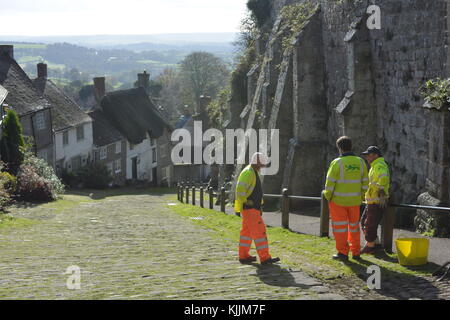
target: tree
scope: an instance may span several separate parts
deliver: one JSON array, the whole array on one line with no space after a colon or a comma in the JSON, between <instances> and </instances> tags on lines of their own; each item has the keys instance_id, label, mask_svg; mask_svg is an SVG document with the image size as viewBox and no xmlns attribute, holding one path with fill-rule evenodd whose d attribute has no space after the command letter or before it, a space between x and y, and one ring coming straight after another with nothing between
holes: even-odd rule
<instances>
[{"instance_id":1,"label":"tree","mask_svg":"<svg viewBox=\"0 0 450 320\"><path fill-rule=\"evenodd\" d=\"M187 56L181 63L180 75L182 82L182 96L184 101L192 101L196 106L196 110L199 110L200 102L200 95L206 95L215 98L221 89L226 86L229 74L229 70L222 60L212 54L205 52L194 52Z\"/></svg>"},{"instance_id":2,"label":"tree","mask_svg":"<svg viewBox=\"0 0 450 320\"><path fill-rule=\"evenodd\" d=\"M161 104L164 109L163 113L166 118L171 124L175 125L182 113L180 109L186 104L190 103L188 102L182 101L181 93L182 91L181 86L182 88L181 79L179 73L176 69L172 68L166 68L161 74L157 76L156 81L162 84L162 89L160 92Z\"/></svg>"},{"instance_id":3,"label":"tree","mask_svg":"<svg viewBox=\"0 0 450 320\"><path fill-rule=\"evenodd\" d=\"M8 110L7 114L4 120L3 127L3 131L2 136L0 141L1 155L1 160L6 163L8 167L8 171L14 175L16 175L18 170L24 159L24 149L25 143L24 138L22 133L23 131L22 126L16 113L12 110Z\"/></svg>"}]
</instances>

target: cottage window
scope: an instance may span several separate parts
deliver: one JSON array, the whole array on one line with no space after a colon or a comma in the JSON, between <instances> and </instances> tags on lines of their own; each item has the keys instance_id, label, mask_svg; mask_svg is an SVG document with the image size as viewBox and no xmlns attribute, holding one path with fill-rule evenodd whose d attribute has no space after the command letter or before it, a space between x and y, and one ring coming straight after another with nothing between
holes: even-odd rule
<instances>
[{"instance_id":1,"label":"cottage window","mask_svg":"<svg viewBox=\"0 0 450 320\"><path fill-rule=\"evenodd\" d=\"M122 150L121 146L121 142L117 142L116 145L115 150L116 154L122 153L121 152L121 148Z\"/></svg>"},{"instance_id":2,"label":"cottage window","mask_svg":"<svg viewBox=\"0 0 450 320\"><path fill-rule=\"evenodd\" d=\"M72 171L74 171L75 172L81 168L81 156L77 156L71 159L72 167Z\"/></svg>"},{"instance_id":3,"label":"cottage window","mask_svg":"<svg viewBox=\"0 0 450 320\"><path fill-rule=\"evenodd\" d=\"M152 157L153 163L157 163L157 155L156 148L153 148L152 151Z\"/></svg>"},{"instance_id":4,"label":"cottage window","mask_svg":"<svg viewBox=\"0 0 450 320\"><path fill-rule=\"evenodd\" d=\"M129 143L129 149L132 150L134 149L135 145L131 143Z\"/></svg>"},{"instance_id":5,"label":"cottage window","mask_svg":"<svg viewBox=\"0 0 450 320\"><path fill-rule=\"evenodd\" d=\"M77 141L83 140L84 138L84 127L85 126L81 125L77 127L76 130L77 137Z\"/></svg>"},{"instance_id":6,"label":"cottage window","mask_svg":"<svg viewBox=\"0 0 450 320\"><path fill-rule=\"evenodd\" d=\"M165 144L163 145L161 145L160 150L160 154L161 158L165 158L167 155L167 146L169 145Z\"/></svg>"},{"instance_id":7,"label":"cottage window","mask_svg":"<svg viewBox=\"0 0 450 320\"><path fill-rule=\"evenodd\" d=\"M63 134L63 145L68 145L69 143L69 131L64 131Z\"/></svg>"},{"instance_id":8,"label":"cottage window","mask_svg":"<svg viewBox=\"0 0 450 320\"><path fill-rule=\"evenodd\" d=\"M107 158L107 148L105 147L101 147L100 150L100 159L102 160Z\"/></svg>"},{"instance_id":9,"label":"cottage window","mask_svg":"<svg viewBox=\"0 0 450 320\"><path fill-rule=\"evenodd\" d=\"M121 172L122 170L122 164L121 159L117 159L116 161L115 159L115 172L116 174Z\"/></svg>"},{"instance_id":10,"label":"cottage window","mask_svg":"<svg viewBox=\"0 0 450 320\"><path fill-rule=\"evenodd\" d=\"M108 164L107 162L107 167L109 172L112 173L113 173L113 162L109 162Z\"/></svg>"},{"instance_id":11,"label":"cottage window","mask_svg":"<svg viewBox=\"0 0 450 320\"><path fill-rule=\"evenodd\" d=\"M45 116L46 115L42 112L40 112L36 114L35 123L36 121L36 129L38 130L42 130L46 129Z\"/></svg>"}]
</instances>

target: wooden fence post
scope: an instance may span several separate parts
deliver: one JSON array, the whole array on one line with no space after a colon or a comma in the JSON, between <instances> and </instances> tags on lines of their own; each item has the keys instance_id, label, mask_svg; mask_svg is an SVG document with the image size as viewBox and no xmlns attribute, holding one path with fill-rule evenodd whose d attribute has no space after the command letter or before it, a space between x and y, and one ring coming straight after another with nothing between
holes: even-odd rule
<instances>
[{"instance_id":1,"label":"wooden fence post","mask_svg":"<svg viewBox=\"0 0 450 320\"><path fill-rule=\"evenodd\" d=\"M186 198L185 203L188 204L189 204L189 187L187 184L185 190L186 193L185 198Z\"/></svg>"},{"instance_id":2,"label":"wooden fence post","mask_svg":"<svg viewBox=\"0 0 450 320\"><path fill-rule=\"evenodd\" d=\"M184 200L184 187L182 183L180 185L180 200L183 204Z\"/></svg>"},{"instance_id":3,"label":"wooden fence post","mask_svg":"<svg viewBox=\"0 0 450 320\"><path fill-rule=\"evenodd\" d=\"M282 227L286 229L289 229L289 219L290 201L288 193L288 189L284 188L282 192L281 208L282 210Z\"/></svg>"},{"instance_id":4,"label":"wooden fence post","mask_svg":"<svg viewBox=\"0 0 450 320\"><path fill-rule=\"evenodd\" d=\"M221 212L226 212L225 209L225 195L226 197L225 188L223 187L222 186L221 191L220 198L221 196L220 203Z\"/></svg>"},{"instance_id":5,"label":"wooden fence post","mask_svg":"<svg viewBox=\"0 0 450 320\"><path fill-rule=\"evenodd\" d=\"M209 187L209 208L212 209L214 208L214 201L213 188L211 187Z\"/></svg>"},{"instance_id":6,"label":"wooden fence post","mask_svg":"<svg viewBox=\"0 0 450 320\"><path fill-rule=\"evenodd\" d=\"M320 226L320 237L329 237L329 230L330 220L328 202L324 195L322 193L321 198L322 196L321 205Z\"/></svg>"},{"instance_id":7,"label":"wooden fence post","mask_svg":"<svg viewBox=\"0 0 450 320\"><path fill-rule=\"evenodd\" d=\"M393 252L393 234L395 222L395 208L391 206L388 206L385 210L384 214L383 215L381 233L381 244L386 251L386 252L391 253Z\"/></svg>"},{"instance_id":8,"label":"wooden fence post","mask_svg":"<svg viewBox=\"0 0 450 320\"><path fill-rule=\"evenodd\" d=\"M195 186L193 187L192 188L192 205L196 205L196 190Z\"/></svg>"},{"instance_id":9,"label":"wooden fence post","mask_svg":"<svg viewBox=\"0 0 450 320\"><path fill-rule=\"evenodd\" d=\"M200 187L200 207L203 208L204 208L204 191L203 187L204 186Z\"/></svg>"}]
</instances>

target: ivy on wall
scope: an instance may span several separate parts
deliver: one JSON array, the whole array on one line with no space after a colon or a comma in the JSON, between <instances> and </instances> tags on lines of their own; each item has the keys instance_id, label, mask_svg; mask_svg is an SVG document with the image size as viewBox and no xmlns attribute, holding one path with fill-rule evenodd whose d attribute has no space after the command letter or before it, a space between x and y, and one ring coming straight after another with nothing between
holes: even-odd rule
<instances>
[{"instance_id":1,"label":"ivy on wall","mask_svg":"<svg viewBox=\"0 0 450 320\"><path fill-rule=\"evenodd\" d=\"M437 78L428 80L419 90L420 94L424 97L425 101L425 107L432 108L439 110L450 110L450 78L445 79Z\"/></svg>"}]
</instances>

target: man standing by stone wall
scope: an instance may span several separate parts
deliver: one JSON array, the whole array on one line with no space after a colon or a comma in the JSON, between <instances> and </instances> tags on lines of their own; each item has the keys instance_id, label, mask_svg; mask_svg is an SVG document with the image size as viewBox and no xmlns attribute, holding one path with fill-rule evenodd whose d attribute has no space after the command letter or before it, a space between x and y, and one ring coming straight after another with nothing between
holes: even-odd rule
<instances>
[{"instance_id":1,"label":"man standing by stone wall","mask_svg":"<svg viewBox=\"0 0 450 320\"><path fill-rule=\"evenodd\" d=\"M362 154L371 166L369 173L369 188L365 196L366 204L367 204L362 217L361 224L365 237L366 243L365 247L361 250L361 254L371 254L375 253L375 248L378 226L381 221L385 207L386 207L389 195L390 179L389 167L385 161L379 148L375 146L371 146L364 152Z\"/></svg>"},{"instance_id":2,"label":"man standing by stone wall","mask_svg":"<svg viewBox=\"0 0 450 320\"><path fill-rule=\"evenodd\" d=\"M236 189L235 212L241 214L243 221L240 235L239 252L239 261L244 264L255 262L257 258L250 255L250 248L253 240L255 243L257 252L259 256L261 264L268 264L280 261L280 258L272 258L269 252L269 247L265 224L262 217L263 190L259 174L260 169L268 163L267 157L261 153L256 153L252 156L251 163L240 174L237 182Z\"/></svg>"},{"instance_id":3,"label":"man standing by stone wall","mask_svg":"<svg viewBox=\"0 0 450 320\"><path fill-rule=\"evenodd\" d=\"M350 249L354 259L360 259L360 231L359 227L360 213L360 207L365 193L368 188L368 177L366 164L362 158L356 156L352 151L352 140L348 137L344 136L339 138L336 143L340 153L340 157L332 161L328 171L325 185L324 196L328 200L333 232L336 242L336 248L338 253L332 257L343 261L348 261L348 256Z\"/></svg>"}]
</instances>

